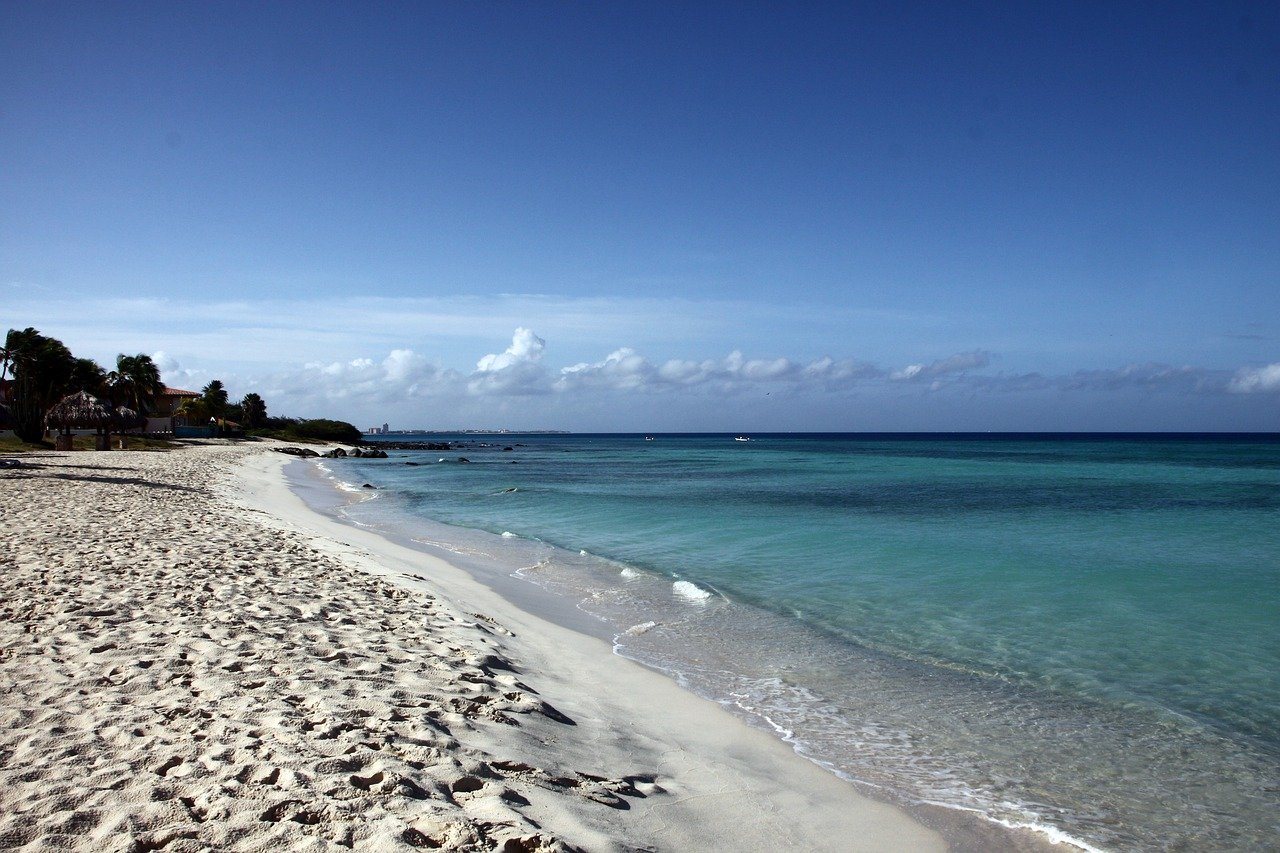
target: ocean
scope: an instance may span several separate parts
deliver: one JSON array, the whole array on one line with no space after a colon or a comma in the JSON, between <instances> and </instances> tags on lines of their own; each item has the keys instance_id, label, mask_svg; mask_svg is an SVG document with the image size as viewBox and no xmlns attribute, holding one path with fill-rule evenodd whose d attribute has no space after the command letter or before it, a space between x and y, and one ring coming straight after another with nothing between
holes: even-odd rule
<instances>
[{"instance_id":1,"label":"ocean","mask_svg":"<svg viewBox=\"0 0 1280 853\"><path fill-rule=\"evenodd\" d=\"M396 435L388 439L458 442L450 451L389 450L389 460L325 459L323 469L360 499L340 510L351 520L444 549L464 564L485 562L571 602L614 642L617 653L660 670L784 739L802 754L866 790L903 803L940 805L1103 850L1280 850L1280 437L1272 435L749 435L574 435Z\"/></svg>"}]
</instances>

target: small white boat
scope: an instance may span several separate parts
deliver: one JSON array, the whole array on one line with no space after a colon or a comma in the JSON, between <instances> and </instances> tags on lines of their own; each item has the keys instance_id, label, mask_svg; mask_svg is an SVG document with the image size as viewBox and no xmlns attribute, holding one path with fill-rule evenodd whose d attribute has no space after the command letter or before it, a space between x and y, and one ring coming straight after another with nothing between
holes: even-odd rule
<instances>
[{"instance_id":1,"label":"small white boat","mask_svg":"<svg viewBox=\"0 0 1280 853\"><path fill-rule=\"evenodd\" d=\"M748 437L742 436L736 436L734 441L744 442L752 440Z\"/></svg>"}]
</instances>

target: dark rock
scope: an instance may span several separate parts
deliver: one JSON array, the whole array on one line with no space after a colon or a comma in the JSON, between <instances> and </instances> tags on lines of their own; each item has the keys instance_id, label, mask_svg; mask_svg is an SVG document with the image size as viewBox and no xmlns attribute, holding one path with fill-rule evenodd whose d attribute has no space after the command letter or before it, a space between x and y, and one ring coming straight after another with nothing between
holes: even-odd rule
<instances>
[{"instance_id":1,"label":"dark rock","mask_svg":"<svg viewBox=\"0 0 1280 853\"><path fill-rule=\"evenodd\" d=\"M368 483L362 484L362 488L369 489L375 489L375 491L378 487Z\"/></svg>"},{"instance_id":2,"label":"dark rock","mask_svg":"<svg viewBox=\"0 0 1280 853\"><path fill-rule=\"evenodd\" d=\"M448 442L396 441L378 441L377 446L382 449L403 450L431 450L435 451L448 450L452 449L452 444Z\"/></svg>"},{"instance_id":3,"label":"dark rock","mask_svg":"<svg viewBox=\"0 0 1280 853\"><path fill-rule=\"evenodd\" d=\"M409 461L403 463L404 465L409 466L415 466L415 467L420 465L420 463Z\"/></svg>"},{"instance_id":4,"label":"dark rock","mask_svg":"<svg viewBox=\"0 0 1280 853\"><path fill-rule=\"evenodd\" d=\"M306 458L309 457L319 457L320 454L309 448L303 448L292 446L281 448L275 448L276 451L290 455Z\"/></svg>"},{"instance_id":5,"label":"dark rock","mask_svg":"<svg viewBox=\"0 0 1280 853\"><path fill-rule=\"evenodd\" d=\"M465 457L458 457L457 462L460 463L468 463L471 461Z\"/></svg>"},{"instance_id":6,"label":"dark rock","mask_svg":"<svg viewBox=\"0 0 1280 853\"><path fill-rule=\"evenodd\" d=\"M507 446L502 448L502 452L511 452L515 449L511 446Z\"/></svg>"}]
</instances>

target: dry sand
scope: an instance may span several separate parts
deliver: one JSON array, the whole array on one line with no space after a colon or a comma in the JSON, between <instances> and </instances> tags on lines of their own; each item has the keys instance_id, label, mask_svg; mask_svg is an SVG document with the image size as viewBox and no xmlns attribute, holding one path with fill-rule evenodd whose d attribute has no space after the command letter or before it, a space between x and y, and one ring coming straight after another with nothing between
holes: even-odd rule
<instances>
[{"instance_id":1,"label":"dry sand","mask_svg":"<svg viewBox=\"0 0 1280 853\"><path fill-rule=\"evenodd\" d=\"M608 644L532 617L448 563L314 513L287 489L280 469L289 459L256 447L201 446L168 453L52 453L23 456L21 467L0 469L0 849L121 851L284 850L843 850L927 851L945 848L938 834L795 755L787 746L652 672L613 655Z\"/></svg>"}]
</instances>

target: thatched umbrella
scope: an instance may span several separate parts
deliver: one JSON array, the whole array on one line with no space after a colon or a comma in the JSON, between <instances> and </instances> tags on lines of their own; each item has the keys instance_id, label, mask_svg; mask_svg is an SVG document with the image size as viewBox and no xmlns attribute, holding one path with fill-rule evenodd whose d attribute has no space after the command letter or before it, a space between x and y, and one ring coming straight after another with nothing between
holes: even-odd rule
<instances>
[{"instance_id":1,"label":"thatched umbrella","mask_svg":"<svg viewBox=\"0 0 1280 853\"><path fill-rule=\"evenodd\" d=\"M129 407L119 406L112 411L112 424L118 432L138 428L144 428L147 424L147 418Z\"/></svg>"},{"instance_id":2,"label":"thatched umbrella","mask_svg":"<svg viewBox=\"0 0 1280 853\"><path fill-rule=\"evenodd\" d=\"M112 425L113 411L99 399L83 390L64 398L52 407L46 415L47 426L62 430L57 442L57 448L61 450L69 450L71 446L71 429L76 428L94 428L101 434Z\"/></svg>"}]
</instances>

